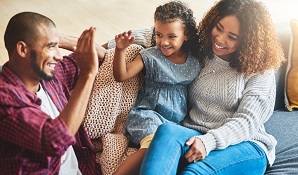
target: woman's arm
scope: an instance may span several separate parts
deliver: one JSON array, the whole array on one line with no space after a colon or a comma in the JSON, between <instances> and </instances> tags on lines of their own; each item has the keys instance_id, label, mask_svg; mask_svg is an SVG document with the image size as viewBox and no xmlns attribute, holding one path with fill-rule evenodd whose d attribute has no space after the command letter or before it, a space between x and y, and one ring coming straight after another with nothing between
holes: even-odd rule
<instances>
[{"instance_id":1,"label":"woman's arm","mask_svg":"<svg viewBox=\"0 0 298 175\"><path fill-rule=\"evenodd\" d=\"M60 38L59 47L73 52L76 50L76 47L78 39L77 37L70 36L63 34L59 34ZM100 61L103 60L104 56L105 56L106 50L104 47L98 44L95 44L95 48L97 52L98 58Z\"/></svg>"},{"instance_id":2,"label":"woman's arm","mask_svg":"<svg viewBox=\"0 0 298 175\"><path fill-rule=\"evenodd\" d=\"M206 148L207 156L210 151L217 149L223 149L231 145L237 144L244 141L251 140L257 140L264 143L268 142L264 136L258 135L260 131L263 131L264 127L264 123L268 120L273 112L274 108L275 98L275 83L274 70L272 69L267 71L263 74L256 74L249 78L248 82L246 83L245 88L242 92L243 96L239 102L236 112L230 117L226 119L224 124L218 128L209 130L206 134L197 137L203 141Z\"/></svg>"}]
</instances>

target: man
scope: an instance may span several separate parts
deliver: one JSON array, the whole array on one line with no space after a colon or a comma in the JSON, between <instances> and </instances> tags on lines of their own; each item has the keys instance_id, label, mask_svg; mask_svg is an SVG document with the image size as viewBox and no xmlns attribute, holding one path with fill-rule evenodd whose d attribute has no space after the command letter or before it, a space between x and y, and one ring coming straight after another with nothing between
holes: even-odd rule
<instances>
[{"instance_id":1,"label":"man","mask_svg":"<svg viewBox=\"0 0 298 175\"><path fill-rule=\"evenodd\" d=\"M59 34L53 21L42 15L31 12L23 12L13 16L10 20L6 29L4 38L9 57L9 61L5 63L0 74L0 170L1 174L65 174L69 175L76 174L100 174L100 170L95 160L95 155L94 148L85 131L81 124L86 110L93 83L99 66L99 56L103 57L104 53L104 49L96 47L94 42L95 28L91 27L90 29L84 31L78 40L73 56L62 58L59 51Z\"/></svg>"}]
</instances>

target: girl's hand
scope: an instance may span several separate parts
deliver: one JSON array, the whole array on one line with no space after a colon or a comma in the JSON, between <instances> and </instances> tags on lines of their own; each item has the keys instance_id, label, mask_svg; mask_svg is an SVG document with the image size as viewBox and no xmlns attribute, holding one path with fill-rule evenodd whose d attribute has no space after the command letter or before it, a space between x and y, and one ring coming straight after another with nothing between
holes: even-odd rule
<instances>
[{"instance_id":1,"label":"girl's hand","mask_svg":"<svg viewBox=\"0 0 298 175\"><path fill-rule=\"evenodd\" d=\"M190 146L189 150L186 152L185 157L188 161L189 162L195 162L201 160L203 160L206 156L207 155L205 147L203 143L199 138L195 137L192 137L187 140L186 145Z\"/></svg>"},{"instance_id":2,"label":"girl's hand","mask_svg":"<svg viewBox=\"0 0 298 175\"><path fill-rule=\"evenodd\" d=\"M124 49L126 48L134 42L135 38L132 34L132 32L130 29L128 32L124 32L121 34L116 35L115 38L116 44L116 48L122 50L120 49Z\"/></svg>"}]
</instances>

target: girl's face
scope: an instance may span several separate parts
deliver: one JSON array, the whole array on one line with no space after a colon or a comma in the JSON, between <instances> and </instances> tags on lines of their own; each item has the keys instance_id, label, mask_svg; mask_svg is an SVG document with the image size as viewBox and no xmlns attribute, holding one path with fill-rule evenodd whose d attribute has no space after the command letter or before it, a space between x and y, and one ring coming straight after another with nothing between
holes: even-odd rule
<instances>
[{"instance_id":1,"label":"girl's face","mask_svg":"<svg viewBox=\"0 0 298 175\"><path fill-rule=\"evenodd\" d=\"M172 22L163 23L163 22L156 20L155 23L155 30L156 44L160 49L165 56L167 57L174 56L177 54L181 54L181 48L182 44L188 39L184 33L184 28L182 22L179 20Z\"/></svg>"},{"instance_id":2,"label":"girl's face","mask_svg":"<svg viewBox=\"0 0 298 175\"><path fill-rule=\"evenodd\" d=\"M237 18L233 15L229 15L221 19L213 28L211 32L212 44L212 49L214 53L214 54L227 61L229 61L230 58L232 53L233 53L238 49L240 37L240 24Z\"/></svg>"}]
</instances>

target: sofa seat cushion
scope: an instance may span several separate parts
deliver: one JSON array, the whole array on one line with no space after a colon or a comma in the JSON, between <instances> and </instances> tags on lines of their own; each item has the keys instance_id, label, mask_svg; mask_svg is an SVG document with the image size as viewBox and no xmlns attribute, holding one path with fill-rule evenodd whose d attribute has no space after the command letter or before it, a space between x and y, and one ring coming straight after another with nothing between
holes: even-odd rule
<instances>
[{"instance_id":1,"label":"sofa seat cushion","mask_svg":"<svg viewBox=\"0 0 298 175\"><path fill-rule=\"evenodd\" d=\"M265 174L268 175L295 174L298 174L298 131L297 133L298 124L297 119L298 115L298 111L293 111L291 112L283 110L276 110L271 117L265 124L268 133L273 135L277 139L276 154L276 159L273 165L267 169Z\"/></svg>"}]
</instances>

